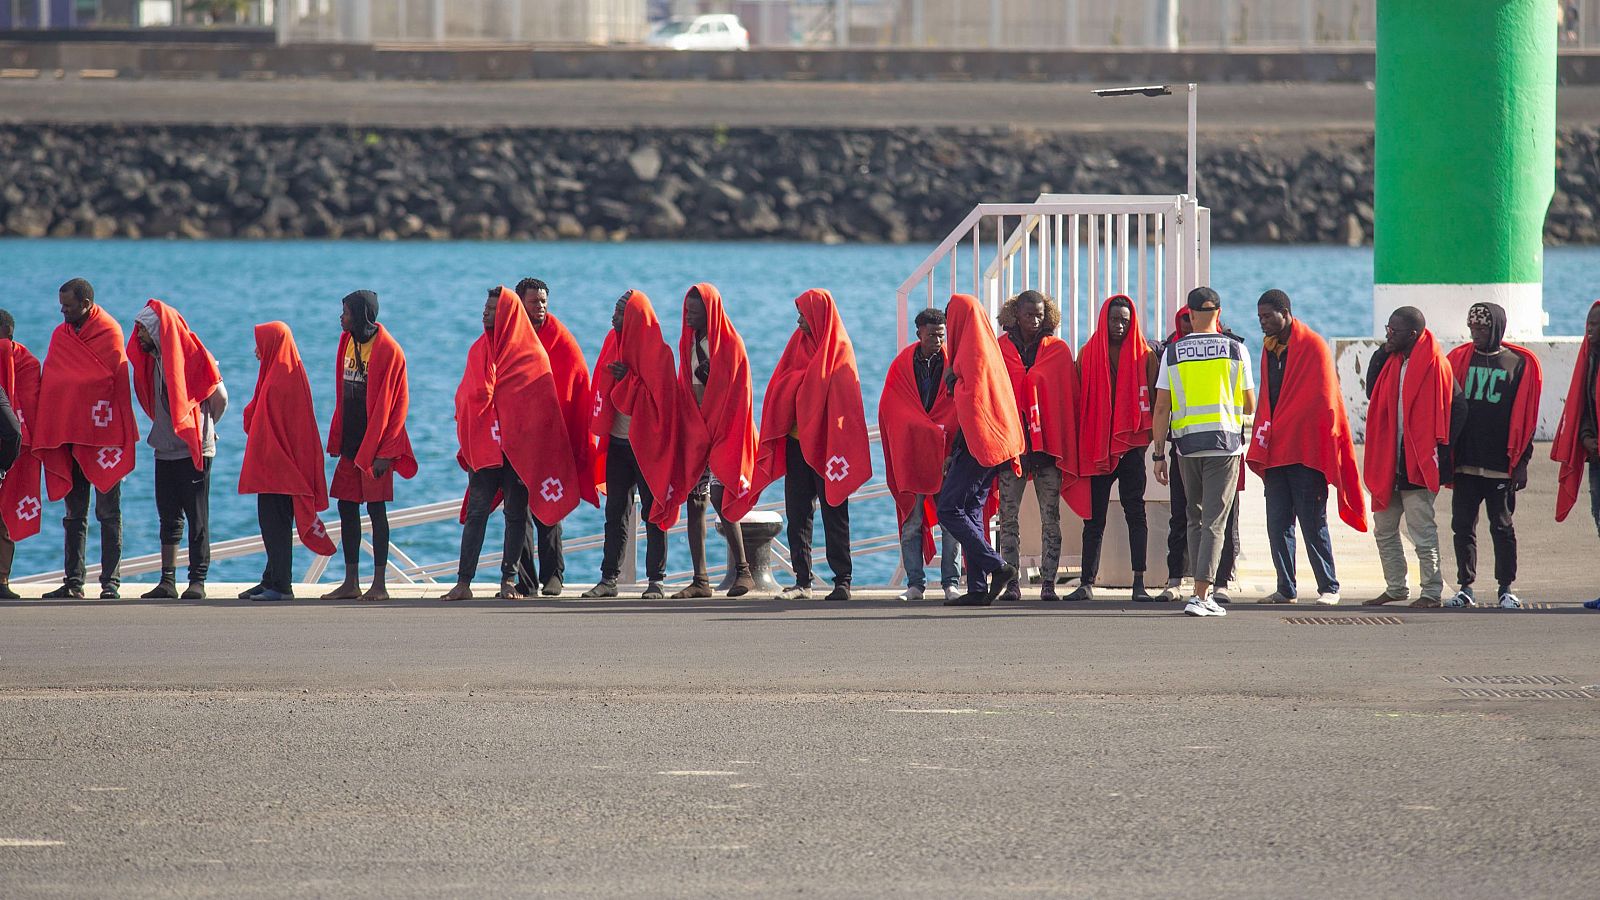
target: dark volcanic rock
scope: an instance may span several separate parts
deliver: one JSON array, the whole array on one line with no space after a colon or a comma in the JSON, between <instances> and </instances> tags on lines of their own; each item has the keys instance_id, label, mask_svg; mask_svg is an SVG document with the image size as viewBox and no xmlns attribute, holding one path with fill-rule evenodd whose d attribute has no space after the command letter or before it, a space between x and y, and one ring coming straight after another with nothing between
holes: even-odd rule
<instances>
[{"instance_id":1,"label":"dark volcanic rock","mask_svg":"<svg viewBox=\"0 0 1600 900\"><path fill-rule=\"evenodd\" d=\"M495 239L752 238L877 242L938 241L978 202L1021 202L1043 193L1168 194L1182 189L1184 152L1176 140L1137 141L1109 136L1075 136L998 130L950 131L799 129L585 131L541 129L349 129L332 126L278 127L41 126L0 124L0 234L13 236L336 237L432 240L455 237ZM1372 139L1345 137L1290 150L1255 141L1201 148L1200 195L1213 208L1213 240L1343 244L1369 241L1374 227ZM1557 191L1545 223L1549 242L1600 242L1593 198L1600 194L1600 129L1563 131L1558 140Z\"/></svg>"}]
</instances>

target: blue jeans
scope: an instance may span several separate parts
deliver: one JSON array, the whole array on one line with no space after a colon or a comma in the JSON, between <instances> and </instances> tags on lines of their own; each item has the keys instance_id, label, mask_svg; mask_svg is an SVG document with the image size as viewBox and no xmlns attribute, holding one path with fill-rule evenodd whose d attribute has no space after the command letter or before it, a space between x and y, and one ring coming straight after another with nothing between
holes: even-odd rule
<instances>
[{"instance_id":1,"label":"blue jeans","mask_svg":"<svg viewBox=\"0 0 1600 900\"><path fill-rule=\"evenodd\" d=\"M1267 526L1271 558L1277 574L1277 592L1285 598L1294 598L1296 590L1296 520L1304 533L1308 559L1320 593L1337 593L1340 585L1336 577L1326 510L1329 486L1321 472L1299 464L1269 468L1264 477Z\"/></svg>"},{"instance_id":2,"label":"blue jeans","mask_svg":"<svg viewBox=\"0 0 1600 900\"><path fill-rule=\"evenodd\" d=\"M922 589L926 587L922 529L924 510L922 499L919 495L917 502L900 531L902 565L906 574L907 586ZM960 573L957 542L950 531L942 531L940 568L942 586L950 586L959 583Z\"/></svg>"},{"instance_id":3,"label":"blue jeans","mask_svg":"<svg viewBox=\"0 0 1600 900\"><path fill-rule=\"evenodd\" d=\"M953 535L966 554L969 590L975 593L987 590L987 576L1005 567L1005 562L987 540L983 509L1000 467L983 467L963 445L958 444L947 463L943 484L937 501L939 524L946 534Z\"/></svg>"}]
</instances>

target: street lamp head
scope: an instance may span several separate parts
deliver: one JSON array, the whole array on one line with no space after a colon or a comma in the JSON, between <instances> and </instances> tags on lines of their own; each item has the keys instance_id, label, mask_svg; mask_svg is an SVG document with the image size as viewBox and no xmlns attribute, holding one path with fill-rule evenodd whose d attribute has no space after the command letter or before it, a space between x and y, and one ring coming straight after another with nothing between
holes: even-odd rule
<instances>
[{"instance_id":1,"label":"street lamp head","mask_svg":"<svg viewBox=\"0 0 1600 900\"><path fill-rule=\"evenodd\" d=\"M1115 97L1139 95L1150 97L1172 95L1172 89L1170 85L1151 85L1149 86L1142 86L1093 90L1092 93L1101 97Z\"/></svg>"}]
</instances>

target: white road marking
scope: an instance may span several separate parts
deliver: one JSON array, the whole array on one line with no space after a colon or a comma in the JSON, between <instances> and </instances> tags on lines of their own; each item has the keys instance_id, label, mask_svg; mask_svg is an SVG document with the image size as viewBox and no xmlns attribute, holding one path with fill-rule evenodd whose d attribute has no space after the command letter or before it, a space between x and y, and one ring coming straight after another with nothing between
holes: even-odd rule
<instances>
[{"instance_id":1,"label":"white road marking","mask_svg":"<svg viewBox=\"0 0 1600 900\"><path fill-rule=\"evenodd\" d=\"M6 838L0 838L0 847L39 847L60 846L65 845L64 841L44 839Z\"/></svg>"},{"instance_id":2,"label":"white road marking","mask_svg":"<svg viewBox=\"0 0 1600 900\"><path fill-rule=\"evenodd\" d=\"M83 790L89 792L123 792L129 789L125 787L106 786L108 787L84 787Z\"/></svg>"},{"instance_id":3,"label":"white road marking","mask_svg":"<svg viewBox=\"0 0 1600 900\"><path fill-rule=\"evenodd\" d=\"M742 773L731 771L705 770L674 770L672 771L661 771L656 773L657 775L674 776L734 776Z\"/></svg>"}]
</instances>

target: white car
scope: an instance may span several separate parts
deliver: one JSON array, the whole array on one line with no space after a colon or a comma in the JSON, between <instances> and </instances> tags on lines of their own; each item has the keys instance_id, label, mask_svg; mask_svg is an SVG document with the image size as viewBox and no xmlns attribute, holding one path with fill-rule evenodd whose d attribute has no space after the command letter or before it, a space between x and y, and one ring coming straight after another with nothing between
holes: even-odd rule
<instances>
[{"instance_id":1,"label":"white car","mask_svg":"<svg viewBox=\"0 0 1600 900\"><path fill-rule=\"evenodd\" d=\"M647 44L678 50L749 50L749 33L740 23L737 16L729 14L710 14L690 17L671 19L657 26L646 39Z\"/></svg>"}]
</instances>

